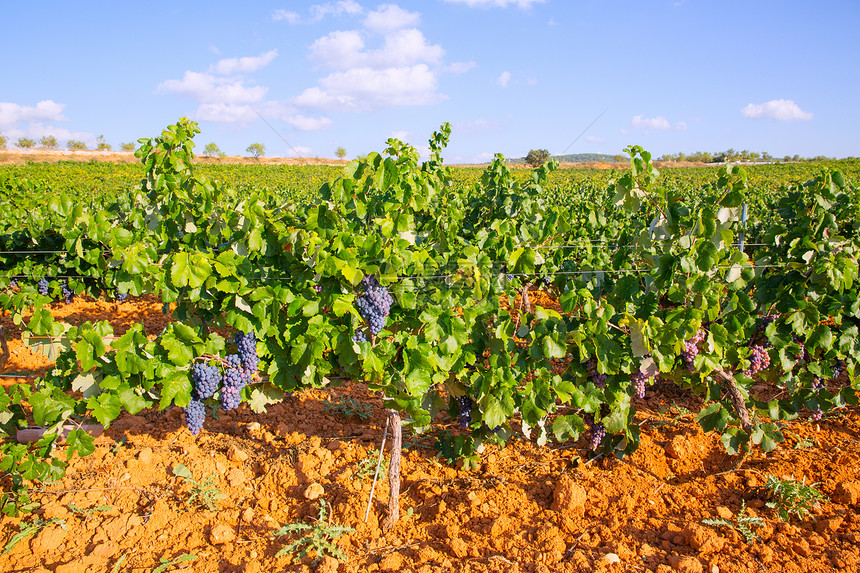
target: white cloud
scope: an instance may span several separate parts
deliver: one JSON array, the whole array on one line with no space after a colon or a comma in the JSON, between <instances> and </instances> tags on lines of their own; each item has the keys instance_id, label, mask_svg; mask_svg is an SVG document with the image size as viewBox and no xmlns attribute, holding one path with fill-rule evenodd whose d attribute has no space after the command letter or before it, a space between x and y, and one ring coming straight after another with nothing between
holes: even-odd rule
<instances>
[{"instance_id":1,"label":"white cloud","mask_svg":"<svg viewBox=\"0 0 860 573\"><path fill-rule=\"evenodd\" d=\"M605 143L605 138L602 138L594 136L586 136L585 135L584 140L591 143Z\"/></svg>"},{"instance_id":2,"label":"white cloud","mask_svg":"<svg viewBox=\"0 0 860 573\"><path fill-rule=\"evenodd\" d=\"M307 56L320 67L331 72L317 80L317 84L304 90L292 100L292 104L300 108L354 112L371 110L391 106L425 105L443 101L447 97L437 92L438 74L446 69L443 65L444 50L439 44L430 44L421 30L413 26L420 24L420 14L406 11L392 4L384 4L365 18L361 29L333 31L311 43ZM451 70L461 73L471 68L474 64L459 64Z\"/></svg>"},{"instance_id":3,"label":"white cloud","mask_svg":"<svg viewBox=\"0 0 860 573\"><path fill-rule=\"evenodd\" d=\"M450 72L456 74L460 74L465 73L474 68L478 66L476 62L455 62L445 67L445 71Z\"/></svg>"},{"instance_id":4,"label":"white cloud","mask_svg":"<svg viewBox=\"0 0 860 573\"><path fill-rule=\"evenodd\" d=\"M278 54L278 50L272 50L255 57L247 57L223 59L210 67L210 72L225 75L240 73L251 73L271 63Z\"/></svg>"},{"instance_id":5,"label":"white cloud","mask_svg":"<svg viewBox=\"0 0 860 573\"><path fill-rule=\"evenodd\" d=\"M303 19L301 15L292 11L281 9L275 10L272 15L273 21L286 21L291 24L308 23L317 23L330 16L353 15L360 14L363 10L359 4L352 0L343 0L338 2L312 5L309 9L310 14L307 19Z\"/></svg>"},{"instance_id":6,"label":"white cloud","mask_svg":"<svg viewBox=\"0 0 860 573\"><path fill-rule=\"evenodd\" d=\"M171 92L190 97L204 103L226 104L251 103L262 101L269 88L258 86L249 87L244 85L243 81L238 79L222 77L207 73L186 71L182 80L167 80L157 87L157 92Z\"/></svg>"},{"instance_id":7,"label":"white cloud","mask_svg":"<svg viewBox=\"0 0 860 573\"><path fill-rule=\"evenodd\" d=\"M332 120L326 117L314 118L305 116L300 114L297 114L283 119L299 130L304 131L315 131L328 128L332 125Z\"/></svg>"},{"instance_id":8,"label":"white cloud","mask_svg":"<svg viewBox=\"0 0 860 573\"><path fill-rule=\"evenodd\" d=\"M97 143L96 137L93 133L76 131L74 132L64 128L60 128L50 125L45 125L39 122L29 124L22 129L18 128L13 128L3 133L9 138L8 145L10 146L21 137L26 137L34 140L38 142L43 136L53 136L59 141L62 148L65 142L72 139L86 143L90 147L95 147Z\"/></svg>"},{"instance_id":9,"label":"white cloud","mask_svg":"<svg viewBox=\"0 0 860 573\"><path fill-rule=\"evenodd\" d=\"M199 105L196 115L196 119L200 121L210 121L224 123L250 123L257 119L258 117L253 108L248 105L241 105L233 103L203 103Z\"/></svg>"},{"instance_id":10,"label":"white cloud","mask_svg":"<svg viewBox=\"0 0 860 573\"><path fill-rule=\"evenodd\" d=\"M423 105L436 103L447 98L436 92L437 84L435 75L425 63L412 66L394 67L379 69L364 67L334 73L319 80L319 85L308 89L294 99L293 103L300 107L345 111L364 111L390 106Z\"/></svg>"},{"instance_id":11,"label":"white cloud","mask_svg":"<svg viewBox=\"0 0 860 573\"><path fill-rule=\"evenodd\" d=\"M349 69L357 67L367 67L378 68L411 65L422 62L435 64L439 62L445 53L440 45L428 45L422 32L413 28L397 31L385 37L384 47L377 50L365 50L365 42L359 31L336 31L315 41L310 48L310 57L325 67L332 69Z\"/></svg>"},{"instance_id":12,"label":"white cloud","mask_svg":"<svg viewBox=\"0 0 860 573\"><path fill-rule=\"evenodd\" d=\"M353 15L362 13L362 7L356 2L352 0L343 0L336 2L317 5L311 5L310 10L313 21L318 21L330 15L339 16L343 14Z\"/></svg>"},{"instance_id":13,"label":"white cloud","mask_svg":"<svg viewBox=\"0 0 860 573\"><path fill-rule=\"evenodd\" d=\"M268 92L268 87L251 84L243 74L250 74L270 64L278 55L277 50L272 50L256 56L222 59L210 66L207 72L186 71L181 79L168 79L157 86L156 93L172 93L191 98L199 103L195 119L202 121L209 121L225 123L249 123L258 120L258 112L271 117L288 113L282 110L283 105L265 99Z\"/></svg>"},{"instance_id":14,"label":"white cloud","mask_svg":"<svg viewBox=\"0 0 860 573\"><path fill-rule=\"evenodd\" d=\"M662 116L658 116L654 118L645 118L641 115L636 115L631 121L631 127L635 129L654 130L666 130L672 127L666 118Z\"/></svg>"},{"instance_id":15,"label":"white cloud","mask_svg":"<svg viewBox=\"0 0 860 573\"><path fill-rule=\"evenodd\" d=\"M391 132L390 137L398 140L402 142L409 142L409 133L406 131L401 131L399 130Z\"/></svg>"},{"instance_id":16,"label":"white cloud","mask_svg":"<svg viewBox=\"0 0 860 573\"><path fill-rule=\"evenodd\" d=\"M509 84L511 79L511 75L509 71L505 71L497 78L496 82L499 86L503 87L507 87Z\"/></svg>"},{"instance_id":17,"label":"white cloud","mask_svg":"<svg viewBox=\"0 0 860 573\"><path fill-rule=\"evenodd\" d=\"M414 27L420 24L420 13L409 12L393 4L383 4L376 11L370 12L364 21L364 26L368 29L381 33L385 33L408 27Z\"/></svg>"},{"instance_id":18,"label":"white cloud","mask_svg":"<svg viewBox=\"0 0 860 573\"><path fill-rule=\"evenodd\" d=\"M301 17L298 13L281 9L278 9L273 13L272 18L275 21L280 21L285 20L291 24L297 24L301 21Z\"/></svg>"},{"instance_id":19,"label":"white cloud","mask_svg":"<svg viewBox=\"0 0 860 573\"><path fill-rule=\"evenodd\" d=\"M522 9L528 9L534 4L542 4L547 0L444 0L451 3L463 3L471 7L480 7L484 8L497 7L506 7L509 5L515 5Z\"/></svg>"},{"instance_id":20,"label":"white cloud","mask_svg":"<svg viewBox=\"0 0 860 573\"><path fill-rule=\"evenodd\" d=\"M63 121L67 119L61 114L66 104L60 104L50 100L44 100L39 102L34 106L26 106L8 102L0 102L0 128L9 128L20 122L47 121Z\"/></svg>"},{"instance_id":21,"label":"white cloud","mask_svg":"<svg viewBox=\"0 0 860 573\"><path fill-rule=\"evenodd\" d=\"M742 114L746 117L755 119L762 118L768 118L781 121L804 120L810 120L814 117L812 113L804 111L792 100L779 99L777 100L772 100L762 104L749 104L741 110Z\"/></svg>"},{"instance_id":22,"label":"white cloud","mask_svg":"<svg viewBox=\"0 0 860 573\"><path fill-rule=\"evenodd\" d=\"M308 147L302 146L291 146L291 149L285 155L285 157L297 157L295 156L304 157L308 157L312 155L312 149Z\"/></svg>"}]
</instances>

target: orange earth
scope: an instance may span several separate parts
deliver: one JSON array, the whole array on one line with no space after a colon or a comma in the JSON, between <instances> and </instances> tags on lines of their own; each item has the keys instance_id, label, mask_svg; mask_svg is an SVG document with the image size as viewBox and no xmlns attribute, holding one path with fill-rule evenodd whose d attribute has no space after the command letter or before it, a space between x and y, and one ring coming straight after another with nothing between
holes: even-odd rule
<instances>
[{"instance_id":1,"label":"orange earth","mask_svg":"<svg viewBox=\"0 0 860 573\"><path fill-rule=\"evenodd\" d=\"M639 451L624 459L588 459L585 440L542 447L520 436L504 448L487 447L477 470L465 471L439 460L432 445L436 431L460 432L455 423L440 419L430 436L404 435L399 523L389 531L382 530L390 490L386 479L379 479L368 521L363 520L373 481L373 469L386 417L381 400L360 383L297 393L258 416L246 406L210 419L196 440L186 429L179 408L122 415L98 438L94 455L73 459L63 480L36 485L34 496L43 506L24 520L56 520L0 556L0 571L7 572L263 572L535 572L640 571L705 573L857 571L860 566L860 475L860 416L854 407L815 423L803 418L785 425L786 442L770 453L753 452L738 469L715 435L704 435L693 418L703 405L697 397L665 381L656 383L642 400L634 400L642 435ZM69 322L110 319L118 332L142 320L149 335L158 333L167 320L156 300L140 299L119 305L89 301L56 306L55 312ZM315 524L323 501L331 524L353 528L335 540L344 559L311 554L303 558L276 555L302 534L274 535L286 524ZM767 475L806 481L828 497L804 520L781 521L767 503ZM50 362L23 347L17 330L3 318L11 353L5 374L41 372ZM732 527L703 524L703 519L735 520L744 503L748 515L762 518L751 543ZM351 397L368 410L367 420L340 412L332 405ZM23 519L0 518L0 544L7 546ZM189 468L193 481L174 474L178 463ZM531 302L548 303L540 293L533 293Z\"/></svg>"}]
</instances>

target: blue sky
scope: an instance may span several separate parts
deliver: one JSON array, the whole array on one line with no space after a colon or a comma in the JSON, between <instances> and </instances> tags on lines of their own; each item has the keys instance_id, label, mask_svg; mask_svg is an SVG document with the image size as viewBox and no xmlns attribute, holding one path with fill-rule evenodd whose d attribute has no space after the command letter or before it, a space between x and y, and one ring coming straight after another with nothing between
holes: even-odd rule
<instances>
[{"instance_id":1,"label":"blue sky","mask_svg":"<svg viewBox=\"0 0 860 573\"><path fill-rule=\"evenodd\" d=\"M230 155L244 155L249 144L263 143L267 156L333 157L341 145L350 157L382 149L390 136L424 149L429 135L444 121L454 127L445 159L450 163L487 161L496 152L512 158L543 147L553 153L621 153L626 145L638 144L655 154L733 149L784 155L859 156L860 148L860 0L756 0L709 2L695 0L433 0L380 3L356 0L208 2L8 1L0 3L4 44L0 90L0 129L12 148L19 137L84 140L93 148L100 134L112 145L154 136L183 115L199 122L198 151L212 141Z\"/></svg>"}]
</instances>

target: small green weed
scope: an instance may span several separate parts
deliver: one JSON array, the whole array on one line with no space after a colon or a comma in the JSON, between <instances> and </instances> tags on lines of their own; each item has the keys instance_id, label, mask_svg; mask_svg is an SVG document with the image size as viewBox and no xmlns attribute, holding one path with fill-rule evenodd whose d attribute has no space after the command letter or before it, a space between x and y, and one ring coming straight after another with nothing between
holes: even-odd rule
<instances>
[{"instance_id":1,"label":"small green weed","mask_svg":"<svg viewBox=\"0 0 860 573\"><path fill-rule=\"evenodd\" d=\"M329 411L337 413L347 418L352 417L356 417L361 420L365 420L371 417L372 413L372 406L360 403L354 398L351 397L339 396L336 402L323 401L323 411Z\"/></svg>"},{"instance_id":2,"label":"small green weed","mask_svg":"<svg viewBox=\"0 0 860 573\"><path fill-rule=\"evenodd\" d=\"M374 475L379 456L379 451L374 449L369 451L366 457L358 461L352 476L352 480L362 481L373 476ZM387 464L388 456L385 455L380 466L380 474L384 476L387 472Z\"/></svg>"},{"instance_id":3,"label":"small green weed","mask_svg":"<svg viewBox=\"0 0 860 573\"><path fill-rule=\"evenodd\" d=\"M53 524L57 524L63 529L65 529L65 521L58 518L43 520L39 518L34 518L33 521L28 523L23 521L18 523L19 532L12 536L12 537L6 545L2 554L7 554L20 542L37 533L46 527Z\"/></svg>"},{"instance_id":4,"label":"small green weed","mask_svg":"<svg viewBox=\"0 0 860 573\"><path fill-rule=\"evenodd\" d=\"M97 506L92 508L86 509L82 509L77 507L74 503L70 503L67 507L68 511L75 514L81 515L85 518L89 518L96 512L105 512L109 511L114 508L110 506Z\"/></svg>"},{"instance_id":5,"label":"small green weed","mask_svg":"<svg viewBox=\"0 0 860 573\"><path fill-rule=\"evenodd\" d=\"M185 553L173 559L160 558L160 564L151 573L161 573L170 569L181 563L193 560L197 558L197 555Z\"/></svg>"},{"instance_id":6,"label":"small green weed","mask_svg":"<svg viewBox=\"0 0 860 573\"><path fill-rule=\"evenodd\" d=\"M280 557L298 551L297 559L301 559L310 554L314 555L313 565L318 564L324 556L329 555L341 561L346 557L336 545L335 540L343 534L353 532L354 528L331 525L327 519L326 503L321 500L319 517L313 525L297 523L285 525L273 533L278 537L298 532L304 535L280 550L276 557Z\"/></svg>"},{"instance_id":7,"label":"small green weed","mask_svg":"<svg viewBox=\"0 0 860 573\"><path fill-rule=\"evenodd\" d=\"M218 511L218 505L217 500L222 497L220 490L213 485L216 478L214 474L207 476L202 483L194 479L190 470L182 464L176 464L173 469L173 474L184 479L191 487L186 504L205 508L211 511Z\"/></svg>"},{"instance_id":8,"label":"small green weed","mask_svg":"<svg viewBox=\"0 0 860 573\"><path fill-rule=\"evenodd\" d=\"M798 435L792 432L786 431L786 434L790 437L797 441L796 442L794 449L804 450L808 449L812 449L818 446L816 442L813 437L802 438Z\"/></svg>"},{"instance_id":9,"label":"small green weed","mask_svg":"<svg viewBox=\"0 0 860 573\"><path fill-rule=\"evenodd\" d=\"M713 526L725 526L738 531L745 537L748 543L752 543L758 539L758 536L752 531L751 526L757 527L763 525L763 519L759 517L749 516L745 516L746 507L743 501L741 507L733 522L723 518L713 519L708 519L702 520L702 523Z\"/></svg>"},{"instance_id":10,"label":"small green weed","mask_svg":"<svg viewBox=\"0 0 860 573\"><path fill-rule=\"evenodd\" d=\"M765 487L770 491L770 501L766 503L767 507L777 509L778 514L782 520L788 522L793 514L801 521L810 513L814 504L823 501L828 501L827 497L814 488L816 484L805 485L805 478L801 482L791 479L783 480L769 474L768 479Z\"/></svg>"}]
</instances>

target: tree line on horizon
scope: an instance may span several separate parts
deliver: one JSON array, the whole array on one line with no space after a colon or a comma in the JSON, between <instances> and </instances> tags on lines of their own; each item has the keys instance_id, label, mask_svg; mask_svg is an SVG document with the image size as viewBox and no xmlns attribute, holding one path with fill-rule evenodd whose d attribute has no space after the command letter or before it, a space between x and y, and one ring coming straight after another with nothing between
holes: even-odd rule
<instances>
[{"instance_id":1,"label":"tree line on horizon","mask_svg":"<svg viewBox=\"0 0 860 573\"><path fill-rule=\"evenodd\" d=\"M738 151L731 148L724 151L665 154L658 157L654 161L675 163L688 162L711 164L718 164L732 162L752 163L763 162L804 162L835 160L839 158L820 155L809 157L804 157L797 154L785 156L778 158L765 151L755 152L746 149ZM523 163L536 167L543 164L550 159L554 159L561 163L615 163L622 164L627 162L626 156L619 154L580 153L552 156L547 149L532 149L525 157L511 158L506 161L514 165ZM54 135L46 135L37 140L20 136L14 145L21 149L37 149L56 150L60 148L60 143ZM210 157L222 157L226 155L215 142L210 142L203 147L202 155ZM244 150L250 156L256 158L265 156L265 145L258 143L253 143ZM69 138L65 144L66 149L73 151L85 151L89 149L85 142ZM112 151L112 147L101 134L97 139L95 151ZM119 150L126 152L135 152L135 142L119 143ZM6 150L9 144L8 137L0 131L0 150ZM338 159L344 159L347 153L344 147L337 147L335 154ZM852 159L855 157L845 157L841 159Z\"/></svg>"}]
</instances>

